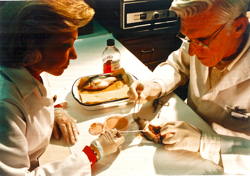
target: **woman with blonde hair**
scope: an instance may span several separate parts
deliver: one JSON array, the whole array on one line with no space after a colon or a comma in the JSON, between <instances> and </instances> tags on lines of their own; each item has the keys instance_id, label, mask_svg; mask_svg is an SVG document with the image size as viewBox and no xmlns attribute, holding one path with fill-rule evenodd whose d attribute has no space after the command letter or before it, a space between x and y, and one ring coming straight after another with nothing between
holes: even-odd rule
<instances>
[{"instance_id":1,"label":"woman with blonde hair","mask_svg":"<svg viewBox=\"0 0 250 176\"><path fill-rule=\"evenodd\" d=\"M100 137L92 142L90 146L85 146L83 150L69 156L63 160L52 162L40 167L38 160L45 150L49 143L52 132L56 138L59 138L59 129L67 143L76 144L78 133L77 126L74 119L67 114L67 112L59 108L54 108L52 95L51 95L48 82L42 73L46 72L59 77L69 65L71 59L76 59L77 55L74 47L74 43L78 36L78 28L87 24L92 18L94 14L94 10L87 5L84 1L76 0L37 0L35 1L24 1L6 2L1 5L0 10L0 87L1 94L0 102L0 174L5 176L10 175L54 175L58 176L63 175L90 175L91 171L90 166L106 155L116 152L119 145L124 142L124 137L117 134L116 130L107 131Z\"/></svg>"}]
</instances>

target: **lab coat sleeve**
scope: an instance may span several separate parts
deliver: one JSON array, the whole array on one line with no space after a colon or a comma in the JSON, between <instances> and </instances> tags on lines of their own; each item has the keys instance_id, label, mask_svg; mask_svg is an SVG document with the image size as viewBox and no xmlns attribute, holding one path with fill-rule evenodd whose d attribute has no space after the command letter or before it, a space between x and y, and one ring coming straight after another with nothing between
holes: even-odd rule
<instances>
[{"instance_id":1,"label":"lab coat sleeve","mask_svg":"<svg viewBox=\"0 0 250 176\"><path fill-rule=\"evenodd\" d=\"M204 159L208 159L218 164L220 158L221 158L223 167L224 169L224 173L229 174L245 174L249 175L250 173L250 169L249 165L250 161L250 140L244 139L244 138L225 136L221 135L202 132L202 135L200 151L201 155Z\"/></svg>"},{"instance_id":2,"label":"lab coat sleeve","mask_svg":"<svg viewBox=\"0 0 250 176\"><path fill-rule=\"evenodd\" d=\"M176 51L172 52L169 56L166 62L159 64L153 72L153 79L150 81L156 82L160 84L162 88L162 92L161 96L162 96L171 92L176 89L179 85L184 85L187 81L189 78L189 73L190 57L188 53L188 44L183 43L180 48Z\"/></svg>"},{"instance_id":3,"label":"lab coat sleeve","mask_svg":"<svg viewBox=\"0 0 250 176\"><path fill-rule=\"evenodd\" d=\"M26 124L21 111L13 103L1 101L0 104L0 167L0 175L5 176L13 175L18 176L39 175L43 176L48 175L64 176L65 175L91 175L90 163L86 155L81 150L78 154L73 154L69 156L63 160L50 163L43 166L39 166L34 170L30 172L29 170L30 166L30 163L28 151L28 144L27 140L25 136L26 128Z\"/></svg>"},{"instance_id":4,"label":"lab coat sleeve","mask_svg":"<svg viewBox=\"0 0 250 176\"><path fill-rule=\"evenodd\" d=\"M220 148L221 143L219 135L215 134L207 133L202 131L200 147L200 153L202 158L210 160L217 164L219 164L220 158L220 154L221 146Z\"/></svg>"},{"instance_id":5,"label":"lab coat sleeve","mask_svg":"<svg viewBox=\"0 0 250 176\"><path fill-rule=\"evenodd\" d=\"M87 157L85 153L81 151L78 152L80 153L75 153L62 160L55 161L38 167L30 173L28 174L31 175L35 175L48 176L46 175L55 176L66 176L64 175L77 176L81 175L86 176L90 176L91 174L91 164Z\"/></svg>"},{"instance_id":6,"label":"lab coat sleeve","mask_svg":"<svg viewBox=\"0 0 250 176\"><path fill-rule=\"evenodd\" d=\"M250 169L249 165L250 161L250 140L248 140L243 138L226 136L220 136L221 138L221 156L225 174L226 173L235 174L245 174L250 175Z\"/></svg>"}]
</instances>

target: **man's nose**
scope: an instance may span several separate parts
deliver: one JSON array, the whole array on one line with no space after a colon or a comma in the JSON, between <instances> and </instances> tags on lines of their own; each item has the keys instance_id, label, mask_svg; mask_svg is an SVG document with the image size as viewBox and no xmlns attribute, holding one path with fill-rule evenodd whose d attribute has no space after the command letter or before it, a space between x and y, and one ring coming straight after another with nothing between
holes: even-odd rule
<instances>
[{"instance_id":1,"label":"man's nose","mask_svg":"<svg viewBox=\"0 0 250 176\"><path fill-rule=\"evenodd\" d=\"M201 52L202 48L199 46L193 43L192 43L190 44L189 45L189 51L188 51L190 56L192 56L200 52Z\"/></svg>"}]
</instances>

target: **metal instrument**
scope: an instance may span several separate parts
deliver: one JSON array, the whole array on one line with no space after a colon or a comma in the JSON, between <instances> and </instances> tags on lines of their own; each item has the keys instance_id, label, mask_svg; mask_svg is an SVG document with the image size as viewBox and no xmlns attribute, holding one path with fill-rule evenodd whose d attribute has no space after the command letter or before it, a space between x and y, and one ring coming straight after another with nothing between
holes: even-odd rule
<instances>
[{"instance_id":1,"label":"metal instrument","mask_svg":"<svg viewBox=\"0 0 250 176\"><path fill-rule=\"evenodd\" d=\"M147 132L144 130L134 130L132 131L119 131L119 133L134 133L143 132Z\"/></svg>"}]
</instances>

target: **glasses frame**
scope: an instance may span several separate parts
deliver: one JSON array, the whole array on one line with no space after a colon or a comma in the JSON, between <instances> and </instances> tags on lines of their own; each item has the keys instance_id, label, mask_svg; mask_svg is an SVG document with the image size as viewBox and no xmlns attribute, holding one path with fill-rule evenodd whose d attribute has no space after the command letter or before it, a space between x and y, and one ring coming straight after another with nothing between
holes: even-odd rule
<instances>
[{"instance_id":1,"label":"glasses frame","mask_svg":"<svg viewBox=\"0 0 250 176\"><path fill-rule=\"evenodd\" d=\"M186 43L193 44L191 43L198 45L198 46L206 49L210 49L209 45L211 44L211 43L219 34L224 28L228 22L218 28L214 33L207 37L205 38L208 38L216 33L218 33L207 43L209 44L206 44L203 42L202 41L198 42L191 41L190 39L187 39L180 36L181 32L181 29L176 36L177 37L183 41L184 42L188 42Z\"/></svg>"}]
</instances>

